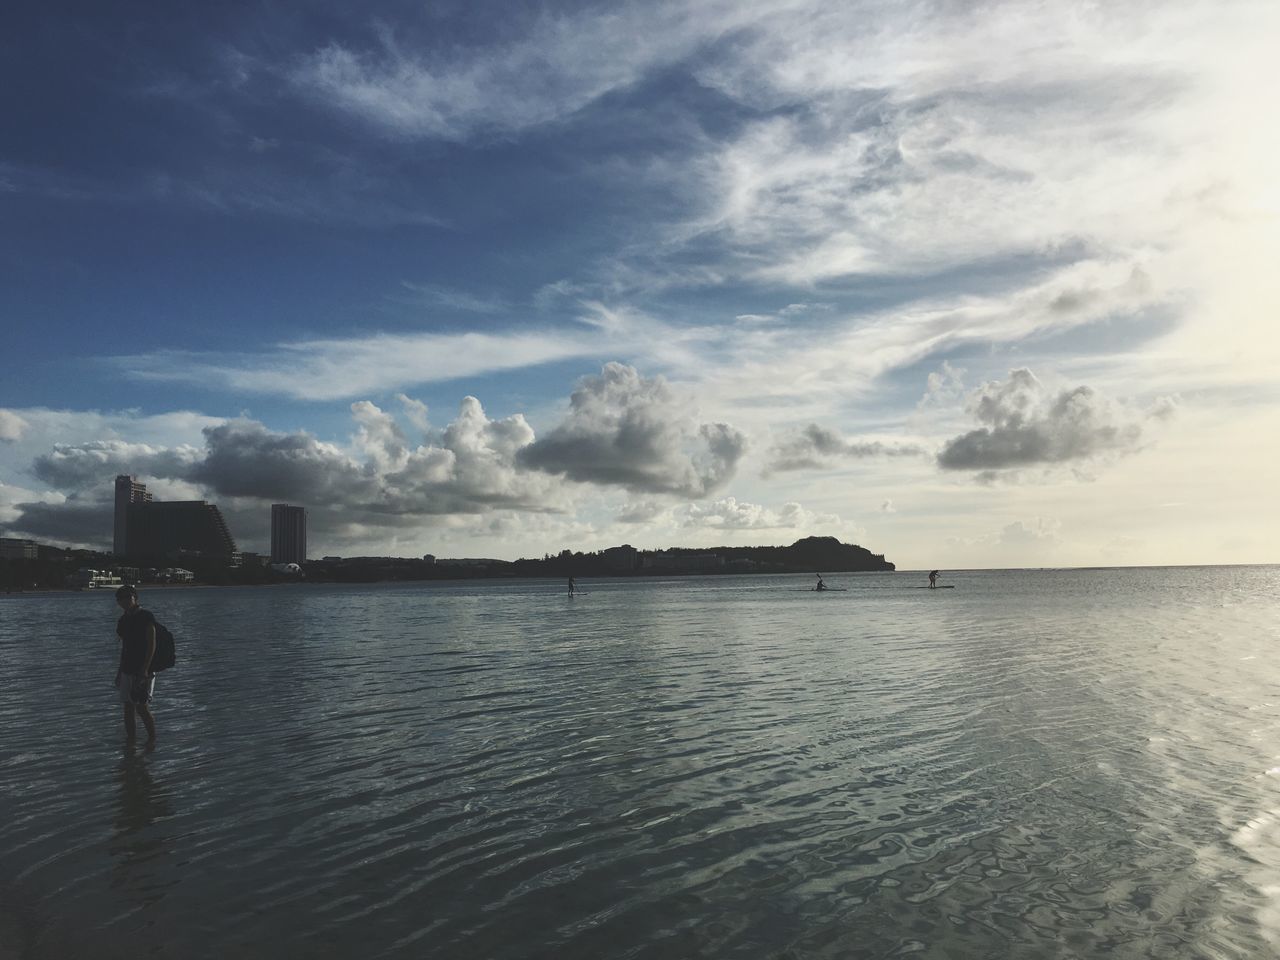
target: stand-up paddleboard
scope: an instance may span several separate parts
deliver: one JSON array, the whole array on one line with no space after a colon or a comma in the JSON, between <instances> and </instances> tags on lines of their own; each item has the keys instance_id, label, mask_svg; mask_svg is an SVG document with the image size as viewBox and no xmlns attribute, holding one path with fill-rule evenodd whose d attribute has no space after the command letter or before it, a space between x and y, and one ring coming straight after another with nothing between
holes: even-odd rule
<instances>
[{"instance_id":1,"label":"stand-up paddleboard","mask_svg":"<svg viewBox=\"0 0 1280 960\"><path fill-rule=\"evenodd\" d=\"M830 587L820 590L813 588L802 588L802 592L847 592L847 588L828 588Z\"/></svg>"},{"instance_id":2,"label":"stand-up paddleboard","mask_svg":"<svg viewBox=\"0 0 1280 960\"><path fill-rule=\"evenodd\" d=\"M922 589L926 590L933 589L939 590L944 589L954 589L956 585L939 585L934 587L924 586L918 586L914 588L918 589Z\"/></svg>"}]
</instances>

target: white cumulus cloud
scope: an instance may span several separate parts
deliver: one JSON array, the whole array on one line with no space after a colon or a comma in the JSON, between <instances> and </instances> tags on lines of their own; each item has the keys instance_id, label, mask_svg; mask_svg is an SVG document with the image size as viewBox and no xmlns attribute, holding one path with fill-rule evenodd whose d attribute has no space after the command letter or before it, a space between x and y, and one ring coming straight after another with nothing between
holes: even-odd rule
<instances>
[{"instance_id":1,"label":"white cumulus cloud","mask_svg":"<svg viewBox=\"0 0 1280 960\"><path fill-rule=\"evenodd\" d=\"M530 467L585 482L619 486L638 493L663 493L699 498L721 487L730 479L747 443L742 433L725 423L699 423L690 411L688 403L661 378L645 379L631 366L609 362L598 376L585 377L571 396L569 413L564 421L520 453L521 462Z\"/></svg>"}]
</instances>

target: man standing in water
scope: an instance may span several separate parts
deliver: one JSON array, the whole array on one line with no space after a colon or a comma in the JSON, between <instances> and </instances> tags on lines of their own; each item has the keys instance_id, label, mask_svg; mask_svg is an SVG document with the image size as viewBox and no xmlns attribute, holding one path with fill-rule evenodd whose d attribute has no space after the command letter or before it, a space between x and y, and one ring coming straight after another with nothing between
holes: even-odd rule
<instances>
[{"instance_id":1,"label":"man standing in water","mask_svg":"<svg viewBox=\"0 0 1280 960\"><path fill-rule=\"evenodd\" d=\"M932 570L928 576L930 589L936 589L936 582L939 574L939 570Z\"/></svg>"},{"instance_id":2,"label":"man standing in water","mask_svg":"<svg viewBox=\"0 0 1280 960\"><path fill-rule=\"evenodd\" d=\"M155 721L148 707L154 690L154 676L151 672L151 665L156 649L156 622L153 615L139 606L136 589L129 584L119 588L116 593L116 602L124 611L118 622L117 633L121 640L121 650L116 680L116 687L124 707L124 722L128 740L134 740L136 734L135 713L140 714L147 732L147 745L153 745L156 740Z\"/></svg>"}]
</instances>

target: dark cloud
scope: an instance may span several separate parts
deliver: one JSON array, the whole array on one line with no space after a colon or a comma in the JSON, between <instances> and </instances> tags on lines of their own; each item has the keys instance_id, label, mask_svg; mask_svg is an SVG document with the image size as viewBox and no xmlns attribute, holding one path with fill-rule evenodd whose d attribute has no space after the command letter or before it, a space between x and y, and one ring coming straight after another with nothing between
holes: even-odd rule
<instances>
[{"instance_id":1,"label":"dark cloud","mask_svg":"<svg viewBox=\"0 0 1280 960\"><path fill-rule=\"evenodd\" d=\"M367 471L336 448L304 433L277 433L254 421L237 420L204 430L207 454L192 471L191 479L222 495L304 503L357 502L370 500L376 491L373 471Z\"/></svg>"},{"instance_id":2,"label":"dark cloud","mask_svg":"<svg viewBox=\"0 0 1280 960\"><path fill-rule=\"evenodd\" d=\"M192 447L181 447L170 449L116 439L107 439L77 444L56 444L50 453L37 457L33 463L33 472L40 479L56 489L71 491L90 489L109 482L117 474L190 480L192 471L200 457L200 451Z\"/></svg>"},{"instance_id":3,"label":"dark cloud","mask_svg":"<svg viewBox=\"0 0 1280 960\"><path fill-rule=\"evenodd\" d=\"M815 424L811 424L781 441L772 449L766 473L827 468L837 459L859 459L879 457L921 456L926 452L923 447L915 444L885 442L877 440L850 440L833 431Z\"/></svg>"},{"instance_id":4,"label":"dark cloud","mask_svg":"<svg viewBox=\"0 0 1280 960\"><path fill-rule=\"evenodd\" d=\"M80 499L73 497L61 503L28 502L13 505L18 514L15 520L5 525L6 536L31 539L48 544L106 550L111 548L113 525L113 504L105 500Z\"/></svg>"},{"instance_id":5,"label":"dark cloud","mask_svg":"<svg viewBox=\"0 0 1280 960\"><path fill-rule=\"evenodd\" d=\"M657 501L649 500L643 500L625 504L616 517L617 522L641 524L652 522L666 513L670 507Z\"/></svg>"},{"instance_id":6,"label":"dark cloud","mask_svg":"<svg viewBox=\"0 0 1280 960\"><path fill-rule=\"evenodd\" d=\"M1130 453L1139 448L1143 434L1142 421L1151 417L1166 418L1172 409L1171 401L1163 400L1149 412L1137 413L1116 405L1085 385L1052 393L1026 368L1011 371L1006 382L987 382L970 396L970 410L984 426L949 440L938 455L938 463L943 469L984 471L984 477L996 470L1084 461Z\"/></svg>"},{"instance_id":7,"label":"dark cloud","mask_svg":"<svg viewBox=\"0 0 1280 960\"><path fill-rule=\"evenodd\" d=\"M519 452L519 462L529 467L583 482L620 486L638 493L664 493L695 498L704 496L728 482L745 449L745 435L725 423L697 424L687 407L662 378L644 379L633 367L609 362L598 376L585 377L571 398L568 418L545 436Z\"/></svg>"}]
</instances>

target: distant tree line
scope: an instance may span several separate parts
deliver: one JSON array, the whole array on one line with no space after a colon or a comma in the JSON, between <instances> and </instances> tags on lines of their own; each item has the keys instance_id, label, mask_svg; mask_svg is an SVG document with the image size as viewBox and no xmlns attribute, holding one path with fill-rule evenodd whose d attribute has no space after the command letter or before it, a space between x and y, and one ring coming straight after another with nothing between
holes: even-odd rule
<instances>
[{"instance_id":1,"label":"distant tree line","mask_svg":"<svg viewBox=\"0 0 1280 960\"><path fill-rule=\"evenodd\" d=\"M588 552L563 551L537 559L442 561L417 558L370 557L334 558L305 562L301 579L308 581L354 583L501 578L625 577L757 573L891 571L894 564L858 545L845 544L833 537L807 537L788 546L749 546L702 548L672 548L661 551L637 551L625 548ZM277 571L266 565L250 562L231 567L225 558L192 556L141 558L124 565L113 555L86 550L69 550L41 546L37 559L0 559L0 591L64 588L68 575L83 567L106 570L133 570L177 565L192 572L197 583L212 585L257 585L298 581L299 575Z\"/></svg>"}]
</instances>

